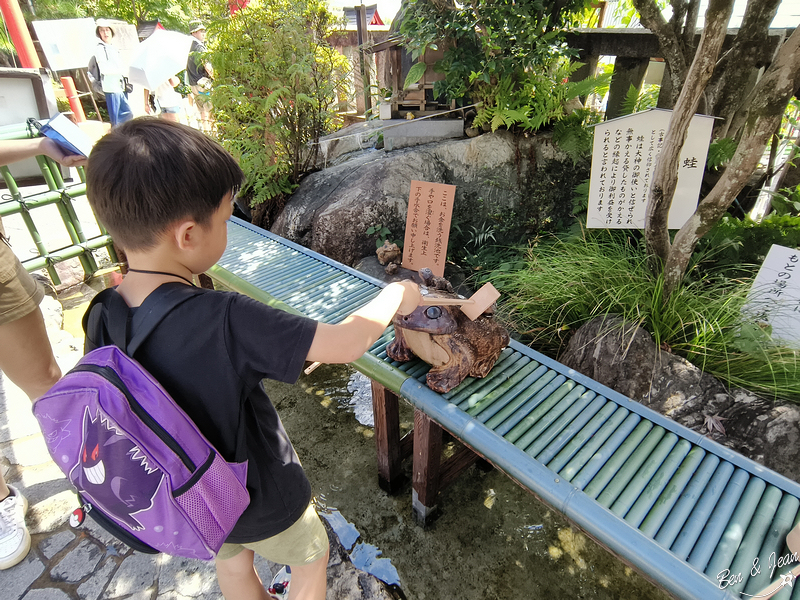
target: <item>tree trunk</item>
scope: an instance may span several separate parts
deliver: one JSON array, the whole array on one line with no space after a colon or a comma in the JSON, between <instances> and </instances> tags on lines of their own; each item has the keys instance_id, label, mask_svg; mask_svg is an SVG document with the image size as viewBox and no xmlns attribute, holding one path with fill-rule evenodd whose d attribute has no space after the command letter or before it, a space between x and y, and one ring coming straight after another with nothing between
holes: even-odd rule
<instances>
[{"instance_id":1,"label":"tree trunk","mask_svg":"<svg viewBox=\"0 0 800 600\"><path fill-rule=\"evenodd\" d=\"M654 273L659 272L667 260L670 250L670 241L668 227L668 216L677 182L678 162L689 124L694 115L706 85L711 76L727 31L727 26L733 7L733 0L710 0L706 15L706 24L696 53L674 108L661 151L657 159L653 175L650 197L647 205L645 223L645 237L650 265Z\"/></svg>"},{"instance_id":2,"label":"tree trunk","mask_svg":"<svg viewBox=\"0 0 800 600\"><path fill-rule=\"evenodd\" d=\"M749 106L740 143L734 156L720 179L711 191L700 203L695 213L677 233L665 266L665 292L667 296L680 284L697 241L710 230L722 216L744 186L763 155L767 142L779 124L788 103L800 83L800 28L796 28L790 37L780 49L775 59L752 92L745 100L744 106Z\"/></svg>"},{"instance_id":3,"label":"tree trunk","mask_svg":"<svg viewBox=\"0 0 800 600\"><path fill-rule=\"evenodd\" d=\"M757 63L757 58L763 54L759 51L768 41L769 26L778 10L781 0L749 0L743 20L733 44L720 60L706 91L709 102L709 113L724 118L715 124L715 137L733 137L737 132L729 128L735 113L743 107L744 93L754 69L765 65Z\"/></svg>"}]
</instances>

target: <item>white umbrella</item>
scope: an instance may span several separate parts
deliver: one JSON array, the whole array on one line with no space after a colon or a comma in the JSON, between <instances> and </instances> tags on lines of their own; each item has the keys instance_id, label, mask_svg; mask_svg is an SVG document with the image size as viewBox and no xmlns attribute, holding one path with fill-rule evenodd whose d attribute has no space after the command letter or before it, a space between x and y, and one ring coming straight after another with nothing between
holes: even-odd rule
<instances>
[{"instance_id":1,"label":"white umbrella","mask_svg":"<svg viewBox=\"0 0 800 600\"><path fill-rule=\"evenodd\" d=\"M193 39L192 37L178 32L156 29L149 37L139 44L134 53L130 63L128 76L131 82L153 90L173 76L186 68L188 57Z\"/></svg>"}]
</instances>

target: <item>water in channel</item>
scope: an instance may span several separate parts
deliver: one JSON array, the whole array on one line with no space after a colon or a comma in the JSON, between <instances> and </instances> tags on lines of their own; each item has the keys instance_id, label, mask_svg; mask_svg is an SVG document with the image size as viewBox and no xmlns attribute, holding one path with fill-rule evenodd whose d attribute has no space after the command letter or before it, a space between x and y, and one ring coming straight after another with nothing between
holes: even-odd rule
<instances>
[{"instance_id":1,"label":"water in channel","mask_svg":"<svg viewBox=\"0 0 800 600\"><path fill-rule=\"evenodd\" d=\"M396 496L390 496L378 487L369 380L348 366L322 366L292 386L267 381L267 390L276 406L311 481L322 513L333 526L357 566L391 583L397 583L409 599L512 600L579 598L602 600L622 599L665 600L668 595L579 531L497 469L486 471L472 466L441 494L439 517L426 529L416 526L411 515L410 460L405 466L409 480ZM401 427L409 431L413 424L413 410L401 400Z\"/></svg>"}]
</instances>

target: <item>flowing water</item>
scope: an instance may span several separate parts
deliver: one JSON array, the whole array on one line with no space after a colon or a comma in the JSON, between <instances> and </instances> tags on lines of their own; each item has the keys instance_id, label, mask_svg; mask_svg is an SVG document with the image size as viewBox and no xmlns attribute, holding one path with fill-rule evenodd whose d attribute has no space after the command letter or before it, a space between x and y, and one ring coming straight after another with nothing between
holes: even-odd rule
<instances>
[{"instance_id":1,"label":"flowing water","mask_svg":"<svg viewBox=\"0 0 800 600\"><path fill-rule=\"evenodd\" d=\"M441 494L439 517L426 529L416 526L411 515L411 485L407 482L396 496L389 496L378 487L369 381L347 366L322 366L292 386L268 381L267 388L311 480L321 511L333 525L356 565L391 583L397 582L408 599L502 600L581 598L602 600L621 599L662 600L669 596L582 533L498 470L485 471L472 466ZM401 401L401 426L408 431L414 422L412 408ZM406 461L406 472L410 477L410 461Z\"/></svg>"}]
</instances>

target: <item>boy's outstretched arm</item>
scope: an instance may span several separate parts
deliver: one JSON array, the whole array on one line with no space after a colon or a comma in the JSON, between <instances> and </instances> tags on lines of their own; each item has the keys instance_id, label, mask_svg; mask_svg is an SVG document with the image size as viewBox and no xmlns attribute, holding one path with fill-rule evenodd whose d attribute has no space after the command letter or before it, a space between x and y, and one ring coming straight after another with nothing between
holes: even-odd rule
<instances>
[{"instance_id":1,"label":"boy's outstretched arm","mask_svg":"<svg viewBox=\"0 0 800 600\"><path fill-rule=\"evenodd\" d=\"M391 321L395 313L408 314L419 305L421 298L417 284L411 281L403 281L390 284L373 300L347 317L344 321L335 325L319 323L307 357L308 361L327 363L349 363L361 357L383 333L386 327Z\"/></svg>"}]
</instances>

